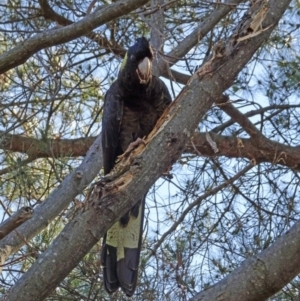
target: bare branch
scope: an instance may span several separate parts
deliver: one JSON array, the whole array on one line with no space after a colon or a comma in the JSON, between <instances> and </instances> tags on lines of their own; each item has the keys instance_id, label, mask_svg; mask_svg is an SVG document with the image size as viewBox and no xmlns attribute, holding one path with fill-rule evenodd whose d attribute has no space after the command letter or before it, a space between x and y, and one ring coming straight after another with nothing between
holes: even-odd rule
<instances>
[{"instance_id":1,"label":"bare branch","mask_svg":"<svg viewBox=\"0 0 300 301\"><path fill-rule=\"evenodd\" d=\"M241 177L253 167L252 163L244 168L235 175L216 187L208 191L202 195L194 201L188 205L186 209L185 209L177 220L173 224L168 230L167 229L158 241L157 241L151 250L151 255L150 253L149 257L155 254L158 249L165 240L168 235L169 235L176 230L176 229L182 222L190 211L196 206L200 205L202 201L206 199L208 197L215 194L219 191L228 186L233 184L235 181Z\"/></svg>"},{"instance_id":2,"label":"bare branch","mask_svg":"<svg viewBox=\"0 0 300 301\"><path fill-rule=\"evenodd\" d=\"M215 153L206 140L206 134L197 132L193 135L191 142L186 145L185 152L208 157L216 157L223 156L229 158L247 158L253 162L253 164L258 164L264 162L269 162L269 163L282 165L297 171L300 169L300 156L299 147L293 147L264 138L260 145L252 138L249 139L232 136L226 136L218 135L210 131L210 136L217 145L219 152Z\"/></svg>"},{"instance_id":3,"label":"bare branch","mask_svg":"<svg viewBox=\"0 0 300 301\"><path fill-rule=\"evenodd\" d=\"M252 110L244 114L244 116L249 117L251 117L259 114L262 115L272 110L276 110L276 114L283 111L283 110L287 110L293 108L299 108L300 106L300 105L290 105L292 104L284 105L279 105L275 104L277 105L272 105L260 108L256 110ZM212 131L216 133L217 133L224 130L226 128L235 123L235 120L231 119L227 121L218 126L215 127ZM273 114L272 114L273 116L275 115Z\"/></svg>"},{"instance_id":4,"label":"bare branch","mask_svg":"<svg viewBox=\"0 0 300 301\"><path fill-rule=\"evenodd\" d=\"M179 157L190 134L213 103L234 81L238 73L250 59L263 42L270 35L271 29L251 39L251 43L241 42L238 47L234 47L238 35L229 38L225 44L224 56L219 55L210 61L210 70L203 68L194 76L172 104L163 115L154 129L145 141L145 145L140 145L137 149L133 150L131 160L124 158L117 166L121 167L122 175L112 182L102 187L98 184L89 200L86 209L70 222L50 246L16 284L6 296L6 301L18 301L21 295L24 301L43 300L58 284L79 262L90 249L101 237L104 233L123 213L128 211L135 203L150 187L159 176ZM281 1L270 0L270 10L266 17L267 26L278 22L290 2L289 0ZM296 275L295 263L289 268L294 270L283 280L290 280L291 274ZM262 290L264 295L273 294L274 290L272 285L270 290ZM299 263L298 245L293 245L298 254L293 254ZM277 281L281 281L282 274L278 273ZM252 285L252 281L248 279L248 284ZM290 244L295 243L290 238ZM249 289L243 291L248 294ZM273 265L278 264L273 260ZM208 300L218 299L215 297ZM286 269L283 265L281 268ZM260 282L261 278L257 278ZM245 300L251 299L241 298Z\"/></svg>"},{"instance_id":5,"label":"bare branch","mask_svg":"<svg viewBox=\"0 0 300 301\"><path fill-rule=\"evenodd\" d=\"M210 32L217 23L240 3L244 0L228 0L223 3L226 5L221 5L215 9L206 17L204 21L199 24L193 31L192 33L182 40L178 46L168 53L166 57L160 58L158 64L161 75L168 77L168 70L170 70L166 68L166 59L168 63L168 68L169 68L190 51L194 47L195 47L208 32ZM176 79L176 74L172 76ZM179 82L182 83L187 83L185 82Z\"/></svg>"},{"instance_id":6,"label":"bare branch","mask_svg":"<svg viewBox=\"0 0 300 301\"><path fill-rule=\"evenodd\" d=\"M2 239L26 221L32 217L33 213L33 211L31 207L23 207L20 209L14 214L2 223L0 225L0 239Z\"/></svg>"},{"instance_id":7,"label":"bare branch","mask_svg":"<svg viewBox=\"0 0 300 301\"><path fill-rule=\"evenodd\" d=\"M84 156L90 147L93 143L97 137L92 137L73 139L49 139L45 140L28 137L21 135L14 135L3 132L0 131L0 148L11 151L16 152L25 153L31 158L37 159L38 158L53 157L57 158L65 156L68 157L73 157Z\"/></svg>"},{"instance_id":8,"label":"bare branch","mask_svg":"<svg viewBox=\"0 0 300 301\"><path fill-rule=\"evenodd\" d=\"M152 45L156 51L156 56L158 52L163 52L164 36L164 17L163 13L164 9L162 7L165 1L161 0L152 0L151 3L151 8L159 8L155 13L151 15L151 38L150 40ZM153 65L153 74L157 75L158 77L159 73L159 69L157 65L158 60L156 60Z\"/></svg>"},{"instance_id":9,"label":"bare branch","mask_svg":"<svg viewBox=\"0 0 300 301\"><path fill-rule=\"evenodd\" d=\"M42 49L70 41L88 33L97 27L119 17L127 14L148 2L148 0L122 0L105 6L85 17L81 20L75 23L62 28L48 30L38 34L22 42L17 46L10 50L0 55L0 74L23 63L35 53Z\"/></svg>"},{"instance_id":10,"label":"bare branch","mask_svg":"<svg viewBox=\"0 0 300 301\"><path fill-rule=\"evenodd\" d=\"M13 232L0 241L0 264L3 264L10 254L14 253L17 250L23 245L25 241L33 237L43 229L63 210L68 206L71 201L89 185L99 172L102 165L102 159L101 138L99 134L80 165L64 179L62 183L51 193L47 199L42 202L35 210L32 218L23 224L18 229L18 234ZM81 177L78 177L78 173L80 173Z\"/></svg>"},{"instance_id":11,"label":"bare branch","mask_svg":"<svg viewBox=\"0 0 300 301\"><path fill-rule=\"evenodd\" d=\"M205 134L197 132L193 133L192 139L187 141L184 152L202 156L215 157L224 156L230 158L247 158L257 163L266 162L274 164L279 164L295 170L300 170L300 156L299 147L294 147L277 142L266 138L259 131L259 135L262 139L259 144L255 138L248 139L231 136L218 135L213 131L209 133L215 143L216 142L219 152L215 153L207 142ZM15 135L5 134L0 145L0 148L16 152L26 153L29 157L27 161L24 161L24 164L32 161L37 158L50 157L58 158L63 156L72 157L84 156L94 142L96 138L92 137L73 139L49 139L46 141L19 135ZM287 108L287 106L272 106L257 110L251 111L244 115L231 105L231 109L227 111L232 118L239 117L236 121L240 120L242 127L247 123L251 123L247 117L262 113L275 108L282 109ZM231 120L223 124L220 129L233 123L235 121ZM0 172L0 174L11 170L9 169ZM222 104L221 109L226 108Z\"/></svg>"},{"instance_id":12,"label":"bare branch","mask_svg":"<svg viewBox=\"0 0 300 301\"><path fill-rule=\"evenodd\" d=\"M300 222L297 222L290 230L275 241L271 246L260 253L246 260L235 270L229 275L212 287L196 295L189 301L204 301L217 300L222 296L223 300L240 301L240 300L247 301L265 300L279 290L299 273L299 268L300 254L299 250L300 246Z\"/></svg>"},{"instance_id":13,"label":"bare branch","mask_svg":"<svg viewBox=\"0 0 300 301\"><path fill-rule=\"evenodd\" d=\"M89 38L95 42L101 47L105 49L108 49L113 52L113 53L122 57L124 57L124 56L126 52L121 46L114 41L110 41L105 37L100 35L93 32L88 33L84 35ZM47 0L39 0L39 4L40 4L43 15L45 19L49 19L56 22L58 24L62 26L67 26L75 23L61 15L60 15L53 10L49 4ZM91 13L90 12L92 8L95 3L93 0L88 8L87 15Z\"/></svg>"},{"instance_id":14,"label":"bare branch","mask_svg":"<svg viewBox=\"0 0 300 301\"><path fill-rule=\"evenodd\" d=\"M263 136L261 132L252 124L250 120L237 109L228 101L229 99L225 97L218 102L216 102L221 109L225 112L235 121L240 124L245 131L253 138L258 140L259 139L263 138Z\"/></svg>"}]
</instances>

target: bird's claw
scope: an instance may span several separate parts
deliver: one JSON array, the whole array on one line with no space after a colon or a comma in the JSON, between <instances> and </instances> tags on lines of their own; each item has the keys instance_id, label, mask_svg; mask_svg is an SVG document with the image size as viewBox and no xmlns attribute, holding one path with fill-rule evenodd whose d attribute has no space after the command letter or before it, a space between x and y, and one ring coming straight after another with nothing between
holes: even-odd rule
<instances>
[{"instance_id":1,"label":"bird's claw","mask_svg":"<svg viewBox=\"0 0 300 301\"><path fill-rule=\"evenodd\" d=\"M140 145L142 145L140 144L146 145L145 139L144 141L143 139L138 137L135 141L131 142L126 150L123 154L119 156L119 160L120 160L125 157L128 157L131 152Z\"/></svg>"}]
</instances>

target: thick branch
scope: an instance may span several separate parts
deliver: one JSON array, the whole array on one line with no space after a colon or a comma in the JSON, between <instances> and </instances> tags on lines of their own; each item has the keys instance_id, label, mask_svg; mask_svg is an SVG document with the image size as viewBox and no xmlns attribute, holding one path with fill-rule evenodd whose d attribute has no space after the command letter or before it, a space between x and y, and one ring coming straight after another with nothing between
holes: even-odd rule
<instances>
[{"instance_id":1,"label":"thick branch","mask_svg":"<svg viewBox=\"0 0 300 301\"><path fill-rule=\"evenodd\" d=\"M12 49L0 55L0 74L23 63L35 53L42 49L64 43L68 42L81 36L87 34L97 27L119 17L127 14L148 2L148 0L121 0L119 1L102 7L98 10L85 17L81 20L75 23L62 28L48 30L40 33L20 43Z\"/></svg>"},{"instance_id":2,"label":"thick branch","mask_svg":"<svg viewBox=\"0 0 300 301\"><path fill-rule=\"evenodd\" d=\"M30 239L33 237L43 229L63 210L68 206L71 201L89 185L99 172L102 165L102 160L101 137L99 136L93 144L80 165L70 174L62 182L49 196L42 204L35 208L32 218L23 224L18 229L18 233L13 232L0 241L0 266L4 263L8 256L16 251L23 245L25 241Z\"/></svg>"},{"instance_id":3,"label":"thick branch","mask_svg":"<svg viewBox=\"0 0 300 301\"><path fill-rule=\"evenodd\" d=\"M231 136L226 136L220 135L210 132L210 136L217 145L218 151L216 154L207 141L206 134L204 133L195 132L192 138L187 141L184 152L202 156L212 157L223 156L230 158L249 158L254 164L264 162L268 162L274 164L279 164L295 170L300 170L300 154L299 147L294 147L270 140L265 137L259 145L253 138L248 139ZM84 156L95 140L95 137L72 139L50 139L45 142L38 139L16 135L12 135L6 134L0 146L0 148L16 152L27 153L31 161L38 158L49 157L57 158L62 157L73 157ZM256 112L250 112L246 115L252 115Z\"/></svg>"},{"instance_id":4,"label":"thick branch","mask_svg":"<svg viewBox=\"0 0 300 301\"><path fill-rule=\"evenodd\" d=\"M33 213L33 211L31 207L23 207L20 209L14 214L2 223L0 225L0 239L2 239L26 221L32 217Z\"/></svg>"},{"instance_id":5,"label":"thick branch","mask_svg":"<svg viewBox=\"0 0 300 301\"><path fill-rule=\"evenodd\" d=\"M293 147L285 145L281 143L272 141L266 138L262 144L258 145L254 139L250 138L251 139L240 138L232 136L223 136L210 132L209 134L214 142L216 143L218 150L216 154L207 141L206 134L204 133L195 133L191 142L186 145L185 151L191 153L209 157L224 156L228 158L247 158L251 160L253 164L256 164L264 162L268 162L274 164L274 165L279 164L295 170L300 170L300 147Z\"/></svg>"},{"instance_id":6,"label":"thick branch","mask_svg":"<svg viewBox=\"0 0 300 301\"><path fill-rule=\"evenodd\" d=\"M238 48L230 44L236 42L231 38L226 43L230 50L227 55L210 61L211 72L207 72L207 68L202 69L196 74L182 91L175 102L169 107L143 145L134 150L131 158L124 158L117 166L122 175L114 181L103 188L98 184L89 200L86 210L78 215L74 220L70 222L50 246L16 284L9 292L6 301L19 301L22 295L22 301L43 300L78 263L107 230L123 213L128 211L135 203L150 187L161 174L179 157L190 134L213 103L233 82L238 73L246 64L264 40L268 38L271 30L267 30L252 39L250 43L240 43ZM277 23L290 2L286 1L270 0L270 10L266 18L266 25Z\"/></svg>"},{"instance_id":7,"label":"thick branch","mask_svg":"<svg viewBox=\"0 0 300 301\"><path fill-rule=\"evenodd\" d=\"M85 156L88 150L93 143L97 137L92 137L73 139L52 139L42 140L30 137L19 135L14 135L5 133L0 131L0 136L2 136L0 142L0 148L3 149L15 152L25 153L31 158L38 159L36 158L52 157L56 158L63 157L72 157Z\"/></svg>"},{"instance_id":8,"label":"thick branch","mask_svg":"<svg viewBox=\"0 0 300 301\"><path fill-rule=\"evenodd\" d=\"M201 41L201 39L215 27L215 25L240 3L244 0L227 0L221 5L216 8L207 16L203 22L199 23L192 33L191 33L180 42L178 46L173 49L164 57L159 59L158 65L161 75L165 76L171 79L178 78L182 84L186 84L188 79L187 75L185 79L182 74L181 77L176 75L175 71L173 71L169 74L171 66L175 64L179 60ZM168 66L166 66L166 61L168 62Z\"/></svg>"},{"instance_id":9,"label":"thick branch","mask_svg":"<svg viewBox=\"0 0 300 301\"><path fill-rule=\"evenodd\" d=\"M300 222L297 222L286 234L276 240L271 246L255 256L243 262L241 266L211 288L196 295L189 301L212 301L210 300L250 301L265 300L281 289L286 284L292 280L299 272L300 252L299 253L300 243Z\"/></svg>"},{"instance_id":10,"label":"thick branch","mask_svg":"<svg viewBox=\"0 0 300 301\"><path fill-rule=\"evenodd\" d=\"M84 35L89 38L98 44L102 48L111 50L114 54L124 57L124 56L126 52L121 46L114 41L109 41L107 38L93 32L88 33ZM56 22L58 24L62 26L67 26L72 24L75 23L61 15L60 15L53 10L49 4L47 0L39 0L39 4L40 4L43 15L45 19L49 19Z\"/></svg>"},{"instance_id":11,"label":"thick branch","mask_svg":"<svg viewBox=\"0 0 300 301\"><path fill-rule=\"evenodd\" d=\"M225 112L235 121L240 124L243 129L250 135L251 139L251 145L247 144L246 148L241 139L237 139L237 146L241 154L243 153L245 157L251 158L255 162L262 162L266 161L275 164L279 164L284 165L296 170L300 170L300 166L298 158L299 151L300 147L293 147L287 146L281 143L273 141L265 137L251 122L248 118L237 109L229 102L223 102L219 101L218 104L221 109Z\"/></svg>"},{"instance_id":12,"label":"thick branch","mask_svg":"<svg viewBox=\"0 0 300 301\"><path fill-rule=\"evenodd\" d=\"M159 8L155 13L151 15L151 44L157 52L163 52L164 34L164 21L163 8L160 8L163 6L164 2L163 0L151 0L151 8L159 7L157 8ZM153 74L159 76L159 69L157 64L157 60L156 60L153 65Z\"/></svg>"}]
</instances>

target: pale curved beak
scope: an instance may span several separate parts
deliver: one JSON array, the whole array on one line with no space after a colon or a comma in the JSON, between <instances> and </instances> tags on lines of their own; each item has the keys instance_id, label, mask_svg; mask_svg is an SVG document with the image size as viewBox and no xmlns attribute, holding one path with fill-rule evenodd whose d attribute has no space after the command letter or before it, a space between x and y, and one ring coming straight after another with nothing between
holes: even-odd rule
<instances>
[{"instance_id":1,"label":"pale curved beak","mask_svg":"<svg viewBox=\"0 0 300 301\"><path fill-rule=\"evenodd\" d=\"M151 76L151 62L149 58L147 57L145 57L138 65L138 69L136 70L141 84L144 84L148 82Z\"/></svg>"}]
</instances>

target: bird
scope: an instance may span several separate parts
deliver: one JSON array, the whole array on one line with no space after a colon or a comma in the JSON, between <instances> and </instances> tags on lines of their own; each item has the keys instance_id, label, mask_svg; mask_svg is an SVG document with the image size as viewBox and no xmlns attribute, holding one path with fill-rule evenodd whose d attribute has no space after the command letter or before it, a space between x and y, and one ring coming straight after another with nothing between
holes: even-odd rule
<instances>
[{"instance_id":1,"label":"bird","mask_svg":"<svg viewBox=\"0 0 300 301\"><path fill-rule=\"evenodd\" d=\"M171 96L165 83L158 77L152 74L153 50L148 41L145 37L139 37L133 45L129 47L123 60L117 77L105 94L102 122L102 142L104 175L109 174L115 165L117 157L125 153L130 145L138 139L142 139L151 132L160 116L171 102ZM136 289L141 248L146 193L140 200L109 229L104 236L102 245L101 264L103 268L103 280L105 290L109 293L114 293L120 288L129 298L133 295Z\"/></svg>"}]
</instances>

